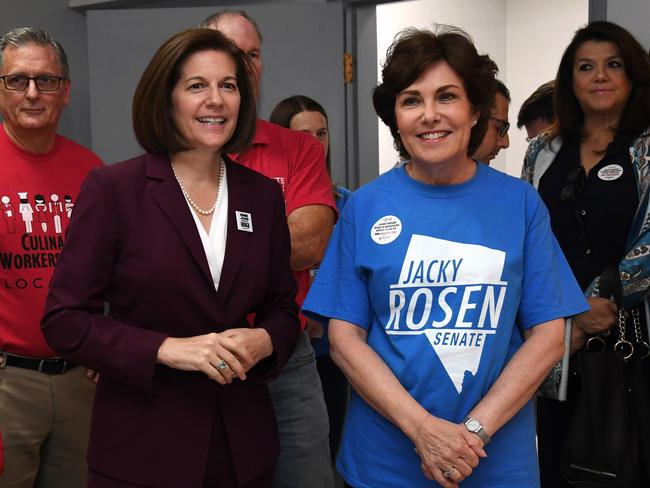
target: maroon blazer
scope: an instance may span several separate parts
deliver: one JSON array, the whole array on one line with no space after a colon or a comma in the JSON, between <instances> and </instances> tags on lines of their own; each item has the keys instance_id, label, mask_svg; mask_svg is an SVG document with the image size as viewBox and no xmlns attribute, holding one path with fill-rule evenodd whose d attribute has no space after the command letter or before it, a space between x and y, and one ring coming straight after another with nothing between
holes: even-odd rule
<instances>
[{"instance_id":1,"label":"maroon blazer","mask_svg":"<svg viewBox=\"0 0 650 488\"><path fill-rule=\"evenodd\" d=\"M275 181L227 160L228 204L227 242L219 289L215 290L196 225L166 157L147 155L92 171L83 185L72 216L65 244L54 273L41 327L49 344L62 356L100 372L92 419L88 463L95 471L124 481L159 487L202 487L215 411L222 415L238 481L244 485L272 468L279 452L276 418L265 381L275 378L294 350L299 331L295 297L296 287L290 268L290 241L281 189ZM157 349L166 337L194 336L248 325L247 314L256 313L254 326L268 330L275 352L250 370L246 379L222 387L202 373L180 371L156 364ZM235 210L250 213L254 232L238 231ZM110 316L104 316L104 302L110 302Z\"/></svg>"}]
</instances>

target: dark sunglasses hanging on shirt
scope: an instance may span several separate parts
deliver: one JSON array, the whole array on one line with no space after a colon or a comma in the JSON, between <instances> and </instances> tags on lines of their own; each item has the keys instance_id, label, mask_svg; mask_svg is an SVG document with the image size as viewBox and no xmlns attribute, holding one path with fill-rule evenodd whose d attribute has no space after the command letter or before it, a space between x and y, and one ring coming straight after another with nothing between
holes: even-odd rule
<instances>
[{"instance_id":1,"label":"dark sunglasses hanging on shirt","mask_svg":"<svg viewBox=\"0 0 650 488\"><path fill-rule=\"evenodd\" d=\"M586 179L586 175L585 168L581 165L580 165L569 173L566 178L560 193L560 200L563 201L573 200L582 192Z\"/></svg>"}]
</instances>

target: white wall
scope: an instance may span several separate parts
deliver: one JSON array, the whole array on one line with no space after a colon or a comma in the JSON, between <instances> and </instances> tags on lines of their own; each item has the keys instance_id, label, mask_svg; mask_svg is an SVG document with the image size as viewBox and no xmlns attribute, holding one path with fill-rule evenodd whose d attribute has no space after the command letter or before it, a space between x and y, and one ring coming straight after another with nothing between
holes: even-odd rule
<instances>
[{"instance_id":1,"label":"white wall","mask_svg":"<svg viewBox=\"0 0 650 488\"><path fill-rule=\"evenodd\" d=\"M521 105L539 85L554 78L562 55L576 30L588 22L588 0L546 0L542 3L537 0L507 0L507 55L506 59L507 75L503 80L510 90L512 98L509 114L509 118L512 126L510 132L510 145L503 170L519 177L527 145L525 128L518 130L516 126L517 115Z\"/></svg>"},{"instance_id":2,"label":"white wall","mask_svg":"<svg viewBox=\"0 0 650 488\"><path fill-rule=\"evenodd\" d=\"M417 0L385 4L377 7L377 24L378 80L381 76L381 66L385 59L386 50L397 33L406 26L430 27L435 23L447 23L461 27L470 34L481 53L488 53L500 68L499 77L511 90L512 100L509 116L512 127L510 131L510 148L501 152L491 165L518 177L526 148L525 131L516 129L516 118L520 105L540 84L553 78L562 53L576 29L588 21L588 0L547 0L543 3L538 0L459 0L452 2L445 0ZM388 129L380 121L379 128L379 171L383 172L392 167L398 158Z\"/></svg>"}]
</instances>

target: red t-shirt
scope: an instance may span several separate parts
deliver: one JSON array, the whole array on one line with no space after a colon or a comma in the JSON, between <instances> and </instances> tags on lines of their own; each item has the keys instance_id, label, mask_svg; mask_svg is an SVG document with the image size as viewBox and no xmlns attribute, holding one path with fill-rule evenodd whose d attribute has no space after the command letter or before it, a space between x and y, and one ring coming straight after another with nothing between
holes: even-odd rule
<instances>
[{"instance_id":1,"label":"red t-shirt","mask_svg":"<svg viewBox=\"0 0 650 488\"><path fill-rule=\"evenodd\" d=\"M331 188L331 183L327 170L322 145L311 135L286 129L258 118L256 128L256 132L252 146L243 153L230 156L237 162L277 181L281 186L284 194L287 216L300 207L316 204L330 206L336 214L336 207ZM298 285L297 302L301 307L309 287L310 281L309 270L293 272ZM301 315L301 325L304 330L306 318Z\"/></svg>"},{"instance_id":2,"label":"red t-shirt","mask_svg":"<svg viewBox=\"0 0 650 488\"><path fill-rule=\"evenodd\" d=\"M89 170L102 164L101 160L92 152L62 136L57 136L52 150L45 154L35 155L22 150L9 139L2 124L0 131L0 351L34 357L50 357L57 356L44 340L40 327L49 284L54 267L64 241L64 235L82 182Z\"/></svg>"}]
</instances>

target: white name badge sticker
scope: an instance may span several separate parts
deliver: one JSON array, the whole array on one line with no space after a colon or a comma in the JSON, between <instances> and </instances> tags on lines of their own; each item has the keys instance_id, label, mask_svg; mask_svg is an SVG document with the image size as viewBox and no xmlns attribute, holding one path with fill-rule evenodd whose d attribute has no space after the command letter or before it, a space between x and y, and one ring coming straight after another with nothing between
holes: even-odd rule
<instances>
[{"instance_id":1,"label":"white name badge sticker","mask_svg":"<svg viewBox=\"0 0 650 488\"><path fill-rule=\"evenodd\" d=\"M235 211L236 217L237 229L241 231L249 232L253 233L253 227L251 214L246 212Z\"/></svg>"},{"instance_id":2,"label":"white name badge sticker","mask_svg":"<svg viewBox=\"0 0 650 488\"><path fill-rule=\"evenodd\" d=\"M370 233L372 240L376 243L382 245L393 242L400 234L402 230L402 224L399 218L393 215L389 215L379 219L372 227Z\"/></svg>"},{"instance_id":3,"label":"white name badge sticker","mask_svg":"<svg viewBox=\"0 0 650 488\"><path fill-rule=\"evenodd\" d=\"M621 165L615 164L610 164L600 169L597 174L599 178L604 181L612 181L618 179L623 173L623 169Z\"/></svg>"}]
</instances>

